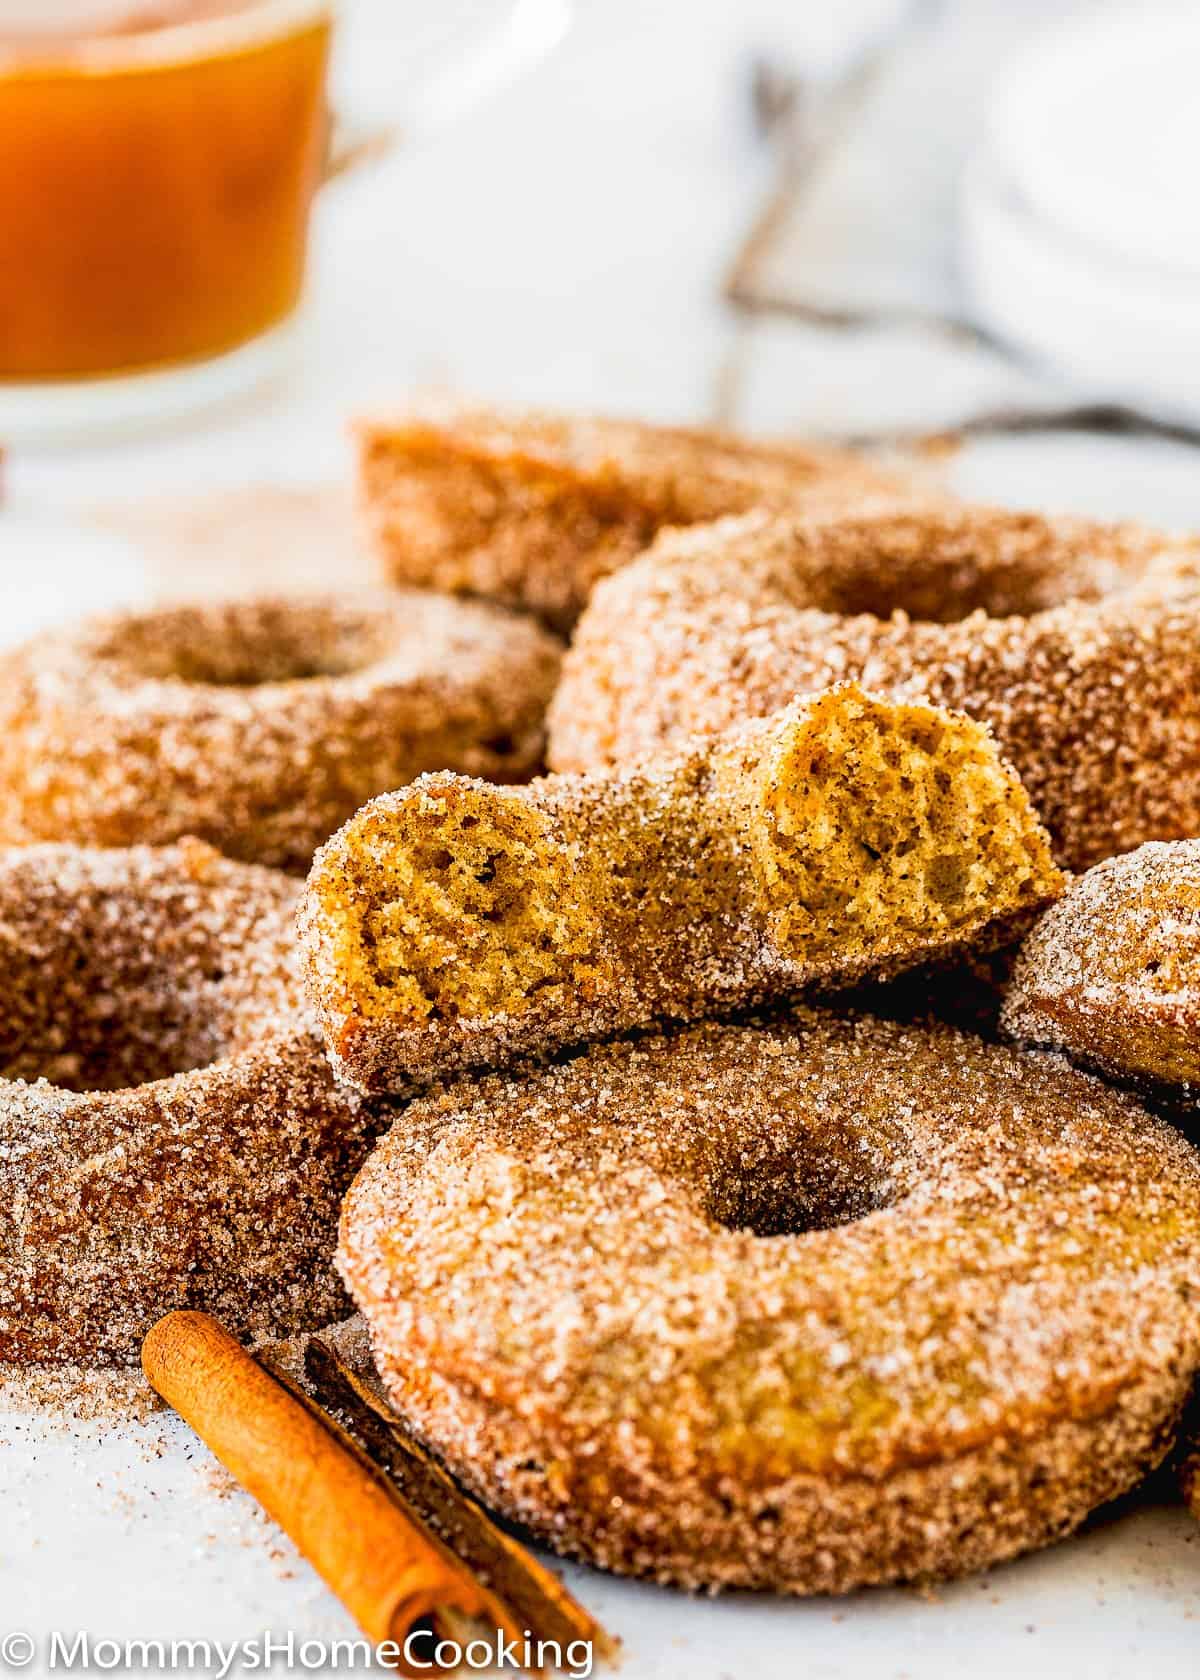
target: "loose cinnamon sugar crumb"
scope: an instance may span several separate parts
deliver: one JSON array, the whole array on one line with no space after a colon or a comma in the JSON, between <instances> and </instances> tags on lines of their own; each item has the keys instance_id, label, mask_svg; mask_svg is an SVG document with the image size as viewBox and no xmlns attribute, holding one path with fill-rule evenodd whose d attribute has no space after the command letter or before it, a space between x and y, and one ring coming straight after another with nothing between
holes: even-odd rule
<instances>
[{"instance_id":1,"label":"loose cinnamon sugar crumb","mask_svg":"<svg viewBox=\"0 0 1200 1680\"><path fill-rule=\"evenodd\" d=\"M133 543L153 600L193 603L201 592L210 600L295 594L310 597L328 588L335 577L340 591L357 595L378 588L384 579L356 533L352 498L344 486L302 486L279 483L137 497L129 501L106 501L86 508L88 521Z\"/></svg>"},{"instance_id":2,"label":"loose cinnamon sugar crumb","mask_svg":"<svg viewBox=\"0 0 1200 1680\"><path fill-rule=\"evenodd\" d=\"M77 1364L33 1365L2 1363L0 1367L0 1414L34 1412L44 1419L58 1420L64 1429L99 1419L118 1419L124 1422L144 1422L163 1406L139 1370L131 1368L108 1368Z\"/></svg>"},{"instance_id":3,"label":"loose cinnamon sugar crumb","mask_svg":"<svg viewBox=\"0 0 1200 1680\"><path fill-rule=\"evenodd\" d=\"M58 1419L65 1429L100 1418L139 1423L165 1410L165 1404L149 1384L139 1366L111 1367L63 1364L0 1364L0 1414L37 1412L42 1423ZM363 1375L373 1375L365 1324L357 1314L332 1324L313 1318L298 1334L281 1338L271 1335L245 1338L257 1357L304 1386L304 1349L311 1335L317 1332L353 1370ZM213 1488L237 1486L229 1474L215 1464L209 1473Z\"/></svg>"},{"instance_id":4,"label":"loose cinnamon sugar crumb","mask_svg":"<svg viewBox=\"0 0 1200 1680\"><path fill-rule=\"evenodd\" d=\"M552 1067L466 1082L412 1105L357 1178L344 1211L338 1264L369 1325L379 1366L399 1409L469 1487L558 1550L610 1569L693 1586L759 1586L803 1593L967 1572L1062 1535L1163 1457L1200 1356L1200 1161L1176 1131L1057 1057L1018 1052L952 1032L802 1010L774 1023L714 1026L598 1048Z\"/></svg>"},{"instance_id":5,"label":"loose cinnamon sugar crumb","mask_svg":"<svg viewBox=\"0 0 1200 1680\"><path fill-rule=\"evenodd\" d=\"M1002 937L1057 892L1061 881L1023 789L979 724L929 707L881 702L848 685L722 739L618 773L546 780L512 792L450 776L430 777L367 805L317 856L300 913L311 988L338 1072L364 1090L402 1089L415 1078L471 1064L504 1065L521 1051L545 1051L667 1018L698 1018L820 982L847 981Z\"/></svg>"}]
</instances>

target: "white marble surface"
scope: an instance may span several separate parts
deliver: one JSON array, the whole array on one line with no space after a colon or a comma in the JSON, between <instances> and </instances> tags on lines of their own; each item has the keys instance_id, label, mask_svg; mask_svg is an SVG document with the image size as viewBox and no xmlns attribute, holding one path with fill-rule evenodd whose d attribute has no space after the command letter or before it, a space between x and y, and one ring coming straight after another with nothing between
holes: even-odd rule
<instances>
[{"instance_id":1,"label":"white marble surface","mask_svg":"<svg viewBox=\"0 0 1200 1680\"><path fill-rule=\"evenodd\" d=\"M732 0L582 0L576 30L554 60L436 142L332 189L323 207L307 348L290 381L273 393L187 428L9 461L0 542L5 638L84 608L146 599L148 574L135 546L80 525L79 508L148 491L335 477L346 470L343 418L349 409L429 382L498 396L681 417L737 419L764 428L886 431L910 425L916 409L942 424L978 371L953 345L934 363L900 338L738 323L717 301L717 286L768 177L740 100L739 68L763 41L794 46L801 8ZM1181 1511L1151 1506L1127 1513L1050 1552L923 1598L909 1592L869 1593L836 1605L739 1598L701 1602L572 1569L571 1584L626 1643L626 1680L932 1679L1078 1675L1120 1680L1139 1670L1162 1680L1195 1674L1200 1594L1200 1532ZM28 1672L46 1672L44 1642L52 1628L112 1637L347 1636L346 1616L248 1499L216 1477L204 1450L170 1420L120 1427L0 1417L0 1631L27 1630L43 1650ZM981 439L951 464L954 480L975 495L1200 526L1200 480L1194 450L1160 439L1063 435Z\"/></svg>"},{"instance_id":2,"label":"white marble surface","mask_svg":"<svg viewBox=\"0 0 1200 1680\"><path fill-rule=\"evenodd\" d=\"M1087 1533L1039 1555L924 1595L908 1590L866 1592L843 1601L788 1601L747 1594L699 1600L572 1566L564 1571L570 1587L623 1643L622 1680L796 1680L955 1680L968 1671L977 1680L1086 1675L1092 1680L1126 1680L1137 1670L1160 1680L1190 1680L1200 1628L1200 1528L1182 1511L1149 1506L1095 1524ZM4 1523L0 1552L0 1634L26 1631L35 1641L38 1655L23 1673L49 1674L49 1636L87 1631L94 1640L165 1639L247 1640L264 1634L329 1641L355 1636L349 1619L287 1542L176 1419L163 1418L117 1429L93 1423L73 1427L0 1417Z\"/></svg>"}]
</instances>

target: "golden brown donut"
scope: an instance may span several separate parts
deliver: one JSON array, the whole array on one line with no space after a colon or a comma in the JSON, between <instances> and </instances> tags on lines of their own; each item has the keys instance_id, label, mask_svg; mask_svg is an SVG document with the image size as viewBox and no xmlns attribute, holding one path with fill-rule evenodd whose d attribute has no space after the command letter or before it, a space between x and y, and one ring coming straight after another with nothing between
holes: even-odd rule
<instances>
[{"instance_id":1,"label":"golden brown donut","mask_svg":"<svg viewBox=\"0 0 1200 1680\"><path fill-rule=\"evenodd\" d=\"M1171 844L1153 843L1099 864L1071 884L1063 900L1045 915L1025 941L1005 1000L1002 1022L1009 1035L1024 1042L1054 1046L1111 1076L1167 1086L1200 1087L1200 838Z\"/></svg>"},{"instance_id":2,"label":"golden brown donut","mask_svg":"<svg viewBox=\"0 0 1200 1680\"><path fill-rule=\"evenodd\" d=\"M753 441L724 432L554 413L445 404L359 422L359 500L366 531L394 581L480 596L532 610L560 629L570 627L596 580L628 562L665 526L688 525L760 507L809 510L907 498L917 493L913 483L884 473L850 451L773 441Z\"/></svg>"},{"instance_id":3,"label":"golden brown donut","mask_svg":"<svg viewBox=\"0 0 1200 1680\"><path fill-rule=\"evenodd\" d=\"M961 709L987 722L1021 775L1066 867L1078 868L1151 839L1175 839L1200 831L1200 545L1139 529L985 509L946 508L801 523L756 516L662 537L643 558L599 586L576 634L550 714L550 763L564 772L622 762L743 717L767 715L795 697L849 677L874 690Z\"/></svg>"},{"instance_id":4,"label":"golden brown donut","mask_svg":"<svg viewBox=\"0 0 1200 1680\"><path fill-rule=\"evenodd\" d=\"M520 1053L550 1051L666 1018L697 1019L819 983L842 983L1009 938L1062 884L1023 788L984 728L959 714L877 700L846 684L765 721L627 771L545 780L511 791L443 774L370 802L318 852L299 917L311 993L337 1074L364 1091L403 1090L415 1079L471 1065L506 1066Z\"/></svg>"},{"instance_id":5,"label":"golden brown donut","mask_svg":"<svg viewBox=\"0 0 1200 1680\"><path fill-rule=\"evenodd\" d=\"M369 1323L376 1361L399 1410L469 1488L555 1549L605 1568L693 1587L759 1587L806 1594L974 1570L1060 1537L1164 1457L1200 1358L1200 1158L1174 1129L1060 1058L1016 1051L952 1032L802 1011L775 1025L700 1026L679 1036L608 1045L544 1070L464 1084L413 1105L368 1161L346 1198L338 1266Z\"/></svg>"},{"instance_id":6,"label":"golden brown donut","mask_svg":"<svg viewBox=\"0 0 1200 1680\"><path fill-rule=\"evenodd\" d=\"M0 1027L0 1362L132 1365L148 1324L170 1307L205 1307L242 1335L288 1334L329 1322L345 1310L331 1262L340 1198L378 1128L359 1098L335 1085L302 1000L292 931L298 883L275 871L230 862L199 841L107 852L43 845L0 852L0 947L6 1005Z\"/></svg>"},{"instance_id":7,"label":"golden brown donut","mask_svg":"<svg viewBox=\"0 0 1200 1680\"><path fill-rule=\"evenodd\" d=\"M0 659L0 843L64 840L105 847L167 842L191 833L240 858L303 871L317 845L365 799L429 769L449 767L502 780L532 775L543 748L543 713L558 673L559 645L537 625L490 606L408 594L232 601L105 616L46 633Z\"/></svg>"}]
</instances>

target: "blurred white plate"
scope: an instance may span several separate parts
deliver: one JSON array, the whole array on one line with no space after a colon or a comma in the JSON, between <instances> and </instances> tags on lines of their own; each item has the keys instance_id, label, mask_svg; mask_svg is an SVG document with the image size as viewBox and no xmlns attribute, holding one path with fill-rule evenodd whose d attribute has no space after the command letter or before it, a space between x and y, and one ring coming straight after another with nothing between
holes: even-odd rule
<instances>
[{"instance_id":1,"label":"blurred white plate","mask_svg":"<svg viewBox=\"0 0 1200 1680\"><path fill-rule=\"evenodd\" d=\"M988 150L1035 215L1063 230L1135 263L1200 275L1200 202L1196 174L1200 151L1200 11L1192 0L1122 0L1121 4L1083 10L1074 19L1038 39L1008 77L991 106Z\"/></svg>"},{"instance_id":2,"label":"blurred white plate","mask_svg":"<svg viewBox=\"0 0 1200 1680\"><path fill-rule=\"evenodd\" d=\"M1200 203L1194 174L1200 153L1200 14L1194 6L1159 2L1082 11L1072 22L1038 37L992 98L983 144L965 174L962 199L962 262L975 316L997 336L1075 381L1083 398L1133 407L1168 422L1200 426Z\"/></svg>"}]
</instances>

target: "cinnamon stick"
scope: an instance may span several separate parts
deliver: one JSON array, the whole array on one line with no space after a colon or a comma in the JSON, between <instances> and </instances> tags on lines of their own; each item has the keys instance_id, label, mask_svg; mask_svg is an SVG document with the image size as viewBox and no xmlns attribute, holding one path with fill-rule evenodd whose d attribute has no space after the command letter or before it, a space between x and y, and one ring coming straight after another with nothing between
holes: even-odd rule
<instances>
[{"instance_id":1,"label":"cinnamon stick","mask_svg":"<svg viewBox=\"0 0 1200 1680\"><path fill-rule=\"evenodd\" d=\"M197 1311L175 1311L158 1321L143 1341L142 1366L151 1385L192 1426L217 1457L287 1533L374 1643L394 1646L387 1654L391 1665L414 1674L404 1647L411 1633L427 1624L437 1636L462 1641L464 1633L498 1630L518 1640L524 1633L495 1595L473 1578L398 1494L347 1433L287 1381L265 1370L213 1317Z\"/></svg>"},{"instance_id":2,"label":"cinnamon stick","mask_svg":"<svg viewBox=\"0 0 1200 1680\"><path fill-rule=\"evenodd\" d=\"M616 1656L617 1643L566 1590L561 1581L526 1550L520 1542L500 1527L476 1498L461 1488L444 1467L409 1432L399 1417L329 1345L314 1337L305 1346L305 1372L323 1403L342 1412L374 1461L382 1464L401 1493L429 1519L453 1550L490 1587L530 1633L534 1645L553 1645L564 1651L582 1642L588 1645L596 1658Z\"/></svg>"}]
</instances>

